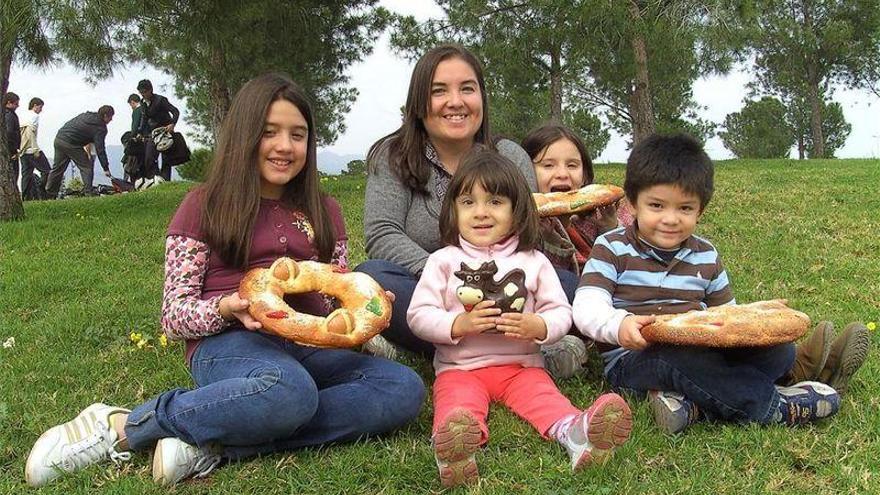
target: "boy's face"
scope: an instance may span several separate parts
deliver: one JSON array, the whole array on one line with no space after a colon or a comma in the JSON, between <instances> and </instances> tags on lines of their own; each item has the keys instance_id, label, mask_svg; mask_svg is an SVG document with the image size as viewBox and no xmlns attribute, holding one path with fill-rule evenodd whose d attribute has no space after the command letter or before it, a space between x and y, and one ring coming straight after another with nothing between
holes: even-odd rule
<instances>
[{"instance_id":1,"label":"boy's face","mask_svg":"<svg viewBox=\"0 0 880 495\"><path fill-rule=\"evenodd\" d=\"M702 212L700 208L700 200L697 195L688 193L675 184L660 184L645 189L639 192L634 205L632 205L633 214L638 223L638 232L640 237L655 247L667 250L677 249L686 239L692 235Z\"/></svg>"}]
</instances>

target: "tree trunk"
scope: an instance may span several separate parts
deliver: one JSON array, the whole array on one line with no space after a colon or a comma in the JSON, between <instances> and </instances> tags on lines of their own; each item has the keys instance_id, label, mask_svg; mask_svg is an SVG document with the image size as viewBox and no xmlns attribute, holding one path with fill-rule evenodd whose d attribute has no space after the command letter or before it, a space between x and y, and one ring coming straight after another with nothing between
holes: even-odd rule
<instances>
[{"instance_id":1,"label":"tree trunk","mask_svg":"<svg viewBox=\"0 0 880 495\"><path fill-rule=\"evenodd\" d=\"M633 145L637 144L655 131L655 123L650 90L646 45L643 37L639 32L635 32L631 41L634 56L635 68L635 83L630 96L630 109L632 117ZM635 30L641 25L641 12L637 2L630 1L629 9Z\"/></svg>"},{"instance_id":2,"label":"tree trunk","mask_svg":"<svg viewBox=\"0 0 880 495\"><path fill-rule=\"evenodd\" d=\"M819 78L817 63L814 59L807 64L807 85L808 97L811 110L811 114L810 123L813 148L811 158L824 158L825 153L824 146L824 138L822 130L822 111L819 92ZM803 3L804 26L811 35L814 31L812 22L813 18L810 3Z\"/></svg>"},{"instance_id":3,"label":"tree trunk","mask_svg":"<svg viewBox=\"0 0 880 495\"><path fill-rule=\"evenodd\" d=\"M550 121L557 124L563 124L562 111L562 73L559 52L555 47L551 50L550 85Z\"/></svg>"},{"instance_id":4,"label":"tree trunk","mask_svg":"<svg viewBox=\"0 0 880 495\"><path fill-rule=\"evenodd\" d=\"M21 197L15 184L15 180L12 176L12 169L9 159L10 155L6 139L5 118L0 118L0 221L18 220L24 218L24 212ZM12 58L12 51L0 53L0 102L5 97L8 87Z\"/></svg>"},{"instance_id":5,"label":"tree trunk","mask_svg":"<svg viewBox=\"0 0 880 495\"><path fill-rule=\"evenodd\" d=\"M805 142L804 137L802 133L798 133L797 141L798 149L798 160L805 160Z\"/></svg>"},{"instance_id":6,"label":"tree trunk","mask_svg":"<svg viewBox=\"0 0 880 495\"><path fill-rule=\"evenodd\" d=\"M213 46L211 53L212 64L216 70L215 75L210 84L210 93L212 105L212 122L214 139L215 145L224 119L230 106L231 102L228 86L223 78L225 63L222 51L217 46Z\"/></svg>"},{"instance_id":7,"label":"tree trunk","mask_svg":"<svg viewBox=\"0 0 880 495\"><path fill-rule=\"evenodd\" d=\"M810 119L811 134L813 143L813 152L810 158L824 158L825 154L824 143L825 145L822 127L822 107L819 94L817 78L813 77L815 70L811 64L808 68L808 97L810 101L811 114Z\"/></svg>"}]
</instances>

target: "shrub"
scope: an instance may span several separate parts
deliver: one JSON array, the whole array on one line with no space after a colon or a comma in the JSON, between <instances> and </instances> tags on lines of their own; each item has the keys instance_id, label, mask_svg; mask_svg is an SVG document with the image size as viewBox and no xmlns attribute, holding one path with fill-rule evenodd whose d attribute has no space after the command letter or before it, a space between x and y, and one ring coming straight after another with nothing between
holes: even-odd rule
<instances>
[{"instance_id":1,"label":"shrub","mask_svg":"<svg viewBox=\"0 0 880 495\"><path fill-rule=\"evenodd\" d=\"M213 150L206 148L200 148L193 151L188 162L177 167L177 172L183 179L198 182L203 182L207 176L213 156Z\"/></svg>"}]
</instances>

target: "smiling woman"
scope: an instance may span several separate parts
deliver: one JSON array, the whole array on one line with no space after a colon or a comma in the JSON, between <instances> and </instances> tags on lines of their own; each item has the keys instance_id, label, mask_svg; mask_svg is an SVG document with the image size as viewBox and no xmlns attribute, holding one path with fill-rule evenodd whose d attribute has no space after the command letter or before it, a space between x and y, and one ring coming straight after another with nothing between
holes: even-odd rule
<instances>
[{"instance_id":1,"label":"smiling woman","mask_svg":"<svg viewBox=\"0 0 880 495\"><path fill-rule=\"evenodd\" d=\"M364 220L367 255L372 259L357 267L358 271L367 273L396 295L391 325L382 335L392 342L410 350L425 354L433 354L433 345L413 336L405 318L412 294L429 254L442 247L438 221L441 204L451 179L463 157L477 144L495 145L496 150L515 164L525 177L532 191L536 188L534 171L527 155L516 143L502 139L495 143L490 135L486 87L480 63L470 51L458 45L441 45L426 52L417 63L411 76L402 126L394 132L382 138L372 146L368 154L369 172L367 181ZM377 339L366 348L373 349L384 339Z\"/></svg>"}]
</instances>

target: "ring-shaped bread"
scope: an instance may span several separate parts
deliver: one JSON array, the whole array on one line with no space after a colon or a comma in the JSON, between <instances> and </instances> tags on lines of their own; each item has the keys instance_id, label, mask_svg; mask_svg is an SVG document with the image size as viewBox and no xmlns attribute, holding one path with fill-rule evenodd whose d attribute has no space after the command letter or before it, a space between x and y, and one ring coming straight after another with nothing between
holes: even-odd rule
<instances>
[{"instance_id":1,"label":"ring-shaped bread","mask_svg":"<svg viewBox=\"0 0 880 495\"><path fill-rule=\"evenodd\" d=\"M533 197L536 204L539 216L543 217L565 215L591 210L611 204L621 199L624 195L623 189L617 186L608 184L591 184L575 190L544 193L533 193Z\"/></svg>"},{"instance_id":2,"label":"ring-shaped bread","mask_svg":"<svg viewBox=\"0 0 880 495\"><path fill-rule=\"evenodd\" d=\"M278 258L269 268L258 268L248 271L240 282L239 296L249 301L249 314L262 324L265 331L305 345L320 347L352 347L362 344L386 328L390 322L392 308L391 303L383 288L367 274L341 270L334 265L310 261L295 261L289 257ZM341 306L325 317L294 311L284 300L285 294L301 294L311 292L320 292L337 299Z\"/></svg>"},{"instance_id":3,"label":"ring-shaped bread","mask_svg":"<svg viewBox=\"0 0 880 495\"><path fill-rule=\"evenodd\" d=\"M776 299L739 305L735 304L712 307L706 310L695 310L684 313L657 316L655 322L642 328L640 333L648 341L680 345L688 345L708 347L745 347L768 346L795 341L804 334L810 325L810 317L804 313L788 308L786 300Z\"/></svg>"}]
</instances>

